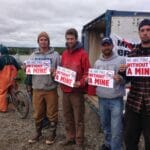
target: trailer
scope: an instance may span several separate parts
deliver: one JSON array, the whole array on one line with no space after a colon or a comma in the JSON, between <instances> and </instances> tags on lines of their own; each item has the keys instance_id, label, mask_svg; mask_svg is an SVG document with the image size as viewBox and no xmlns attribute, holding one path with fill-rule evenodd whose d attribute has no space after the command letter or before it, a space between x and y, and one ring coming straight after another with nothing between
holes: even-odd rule
<instances>
[{"instance_id":1,"label":"trailer","mask_svg":"<svg viewBox=\"0 0 150 150\"><path fill-rule=\"evenodd\" d=\"M89 58L92 66L94 63L98 58L100 54L100 43L101 39L105 36L116 35L123 38L127 39L130 41L139 41L138 30L138 28L139 22L145 18L149 18L150 20L150 12L141 12L127 11L107 10L105 13L94 19L90 22L83 26L82 33L82 40L84 47L88 52L89 54ZM127 51L123 51L123 53L121 50L119 51L120 55L125 56ZM126 46L125 43L117 43L123 46Z\"/></svg>"},{"instance_id":2,"label":"trailer","mask_svg":"<svg viewBox=\"0 0 150 150\"><path fill-rule=\"evenodd\" d=\"M149 18L150 20L150 12L143 12L125 11L107 10L107 11L98 17L94 19L90 22L83 26L82 33L82 42L84 46L84 48L88 51L90 62L92 66L99 57L100 53L101 53L100 48L100 44L101 40L104 36L108 36L117 35L118 37L122 37L124 39L128 39L128 40L133 42L132 46L134 46L135 40L138 44L139 39L138 30L138 26L141 21L145 18ZM118 55L122 56L126 56L128 53L128 47L127 42L122 41L117 39L116 46L119 45L117 51ZM99 115L98 110L98 97L94 96L85 95L85 98L88 103L95 112ZM124 97L124 101L126 101L127 94L129 90L130 89L126 89L126 96ZM126 49L124 51L123 47L124 48Z\"/></svg>"}]
</instances>

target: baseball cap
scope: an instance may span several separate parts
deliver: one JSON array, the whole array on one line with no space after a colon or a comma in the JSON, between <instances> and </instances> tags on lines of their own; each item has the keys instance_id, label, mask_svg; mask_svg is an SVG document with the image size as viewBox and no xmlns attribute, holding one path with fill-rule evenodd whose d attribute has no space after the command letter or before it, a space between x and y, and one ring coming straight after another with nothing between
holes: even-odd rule
<instances>
[{"instance_id":1,"label":"baseball cap","mask_svg":"<svg viewBox=\"0 0 150 150\"><path fill-rule=\"evenodd\" d=\"M109 37L104 37L101 42L101 45L103 45L107 43L108 44L113 45L113 42L111 38Z\"/></svg>"}]
</instances>

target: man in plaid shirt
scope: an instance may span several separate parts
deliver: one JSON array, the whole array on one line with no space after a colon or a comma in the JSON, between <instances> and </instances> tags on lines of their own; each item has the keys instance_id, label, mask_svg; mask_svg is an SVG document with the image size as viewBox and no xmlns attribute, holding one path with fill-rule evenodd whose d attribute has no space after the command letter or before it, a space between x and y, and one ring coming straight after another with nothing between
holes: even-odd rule
<instances>
[{"instance_id":1,"label":"man in plaid shirt","mask_svg":"<svg viewBox=\"0 0 150 150\"><path fill-rule=\"evenodd\" d=\"M128 77L125 75L125 71L127 67L126 65L121 65L120 68L120 74L122 74L127 80L131 82L131 89L128 95L126 106L125 117L125 138L126 150L138 150L138 145L141 133L143 133L143 134L145 141L145 150L150 150L150 75L147 77L141 76L143 77L138 77L132 76ZM141 40L141 44L139 45L138 49L132 51L129 55L129 57L150 57L150 19L145 19L139 23L139 35Z\"/></svg>"}]
</instances>

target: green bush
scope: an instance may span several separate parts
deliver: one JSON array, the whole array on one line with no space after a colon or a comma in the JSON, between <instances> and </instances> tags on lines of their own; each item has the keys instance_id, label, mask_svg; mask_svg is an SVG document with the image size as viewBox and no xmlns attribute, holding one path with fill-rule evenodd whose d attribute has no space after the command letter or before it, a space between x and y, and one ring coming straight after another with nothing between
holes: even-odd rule
<instances>
[{"instance_id":1,"label":"green bush","mask_svg":"<svg viewBox=\"0 0 150 150\"><path fill-rule=\"evenodd\" d=\"M17 78L18 78L21 80L18 82L23 83L24 83L26 76L25 72L21 69L19 70L18 71Z\"/></svg>"}]
</instances>

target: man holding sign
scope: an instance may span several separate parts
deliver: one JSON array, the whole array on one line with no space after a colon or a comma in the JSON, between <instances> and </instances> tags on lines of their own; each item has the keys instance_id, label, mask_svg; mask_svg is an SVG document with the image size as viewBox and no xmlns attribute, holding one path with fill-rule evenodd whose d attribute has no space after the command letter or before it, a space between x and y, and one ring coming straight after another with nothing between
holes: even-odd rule
<instances>
[{"instance_id":1,"label":"man holding sign","mask_svg":"<svg viewBox=\"0 0 150 150\"><path fill-rule=\"evenodd\" d=\"M120 74L122 74L129 83L130 80L131 84L131 89L128 95L126 106L125 117L125 139L126 149L129 150L138 150L138 145L141 133L143 133L143 134L145 141L145 150L150 150L150 58L150 19L145 19L139 23L139 34L141 41L141 43L139 47L135 50L130 53L129 54L129 58L127 58L127 64L125 65L121 65L120 68Z\"/></svg>"},{"instance_id":2,"label":"man holding sign","mask_svg":"<svg viewBox=\"0 0 150 150\"><path fill-rule=\"evenodd\" d=\"M57 71L59 71L59 75L61 75L61 83L64 82L64 84L60 84L63 92L63 103L64 117L65 121L66 137L67 139L64 141L60 143L65 146L71 144L75 144L76 142L76 146L75 146L78 150L83 148L84 136L84 99L83 95L87 84L86 82L88 74L88 70L90 66L88 56L86 52L83 48L80 42L78 42L78 34L76 30L72 28L67 30L65 35L67 48L64 52L63 51L61 64L63 68L61 68ZM75 78L75 82L72 88L72 80L73 82ZM70 72L69 74L66 72Z\"/></svg>"},{"instance_id":3,"label":"man holding sign","mask_svg":"<svg viewBox=\"0 0 150 150\"><path fill-rule=\"evenodd\" d=\"M49 35L45 32L41 32L38 37L37 40L39 47L30 57L28 61L26 61L26 74L30 74L32 75L32 79L33 99L33 103L34 113L33 115L35 120L36 132L35 136L28 141L30 143L34 143L38 141L42 134L42 122L45 117L47 117L50 123L50 131L49 136L46 141L46 144L50 144L54 143L56 136L56 130L58 119L58 103L57 84L53 78L53 73L56 69L57 65L59 65L60 61L60 58L58 53L51 47L50 46L50 40Z\"/></svg>"},{"instance_id":4,"label":"man holding sign","mask_svg":"<svg viewBox=\"0 0 150 150\"><path fill-rule=\"evenodd\" d=\"M91 72L95 71L94 72L94 74L91 74L92 78L90 76L90 71L89 74L89 80L88 82L90 83L92 79L93 85L97 85L96 92L96 93L99 98L99 104L100 116L103 132L104 130L104 143L101 147L101 150L122 150L123 138L123 125L122 121L123 115L123 97L125 93L125 89L124 87L125 83L123 79L120 75L117 74L120 64L124 64L124 58L119 56L113 52L113 48L114 46L111 38L110 37L106 37L102 39L101 46L101 52L102 52L99 59L95 62L94 67L96 69Z\"/></svg>"}]
</instances>

